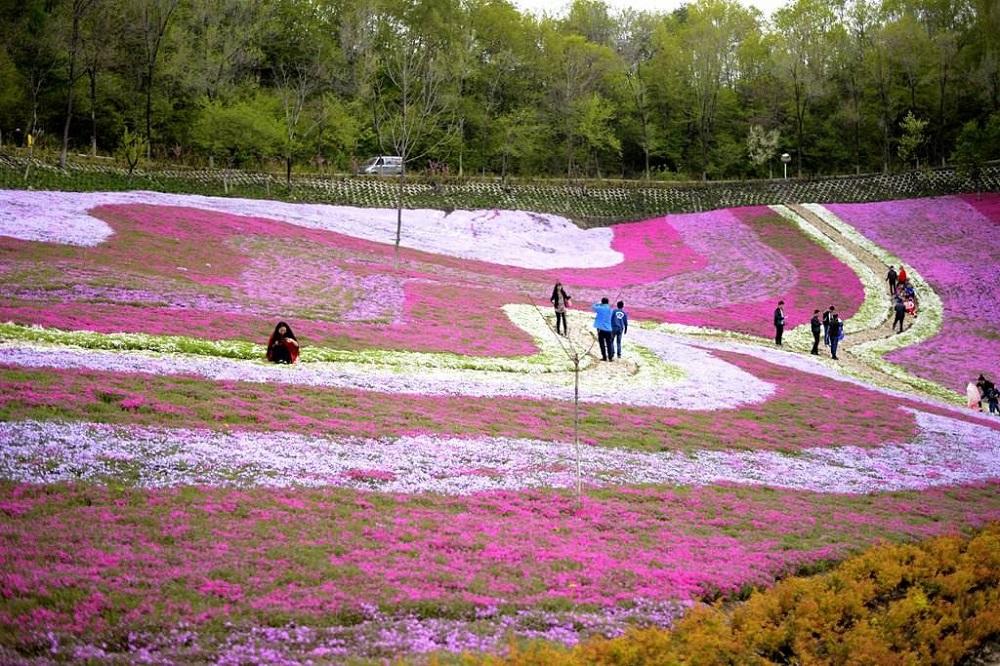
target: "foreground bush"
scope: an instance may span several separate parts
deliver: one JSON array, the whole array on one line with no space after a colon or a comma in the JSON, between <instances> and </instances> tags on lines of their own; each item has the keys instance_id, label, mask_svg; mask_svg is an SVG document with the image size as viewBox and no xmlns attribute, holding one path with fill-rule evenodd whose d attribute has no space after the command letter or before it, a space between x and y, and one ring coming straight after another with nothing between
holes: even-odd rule
<instances>
[{"instance_id":1,"label":"foreground bush","mask_svg":"<svg viewBox=\"0 0 1000 666\"><path fill-rule=\"evenodd\" d=\"M1000 525L994 524L972 538L942 537L917 545L887 545L876 547L839 565L835 570L819 576L789 578L770 589L754 593L746 603L731 609L720 605L696 607L671 630L649 629L633 631L616 639L594 639L571 650L540 644L514 649L506 660L494 662L512 664L884 664L952 664L1000 632Z\"/></svg>"}]
</instances>

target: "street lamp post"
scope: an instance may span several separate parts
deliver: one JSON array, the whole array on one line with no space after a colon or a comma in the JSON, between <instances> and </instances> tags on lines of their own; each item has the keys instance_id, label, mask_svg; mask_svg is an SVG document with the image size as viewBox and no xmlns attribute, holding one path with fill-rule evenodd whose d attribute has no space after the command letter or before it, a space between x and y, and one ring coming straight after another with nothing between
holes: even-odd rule
<instances>
[{"instance_id":1,"label":"street lamp post","mask_svg":"<svg viewBox=\"0 0 1000 666\"><path fill-rule=\"evenodd\" d=\"M780 157L783 164L784 170L784 179L787 180L787 167L791 160L791 155L785 151Z\"/></svg>"}]
</instances>

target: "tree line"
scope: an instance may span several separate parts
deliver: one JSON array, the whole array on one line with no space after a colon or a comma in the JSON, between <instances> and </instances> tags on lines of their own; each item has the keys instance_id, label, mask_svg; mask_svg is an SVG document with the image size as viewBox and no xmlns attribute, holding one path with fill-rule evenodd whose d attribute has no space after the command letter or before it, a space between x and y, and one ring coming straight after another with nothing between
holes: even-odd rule
<instances>
[{"instance_id":1,"label":"tree line","mask_svg":"<svg viewBox=\"0 0 1000 666\"><path fill-rule=\"evenodd\" d=\"M289 177L294 168L348 170L372 154L402 155L410 166L451 174L558 175L571 177L722 178L766 177L775 174L785 153L790 174L813 175L882 171L955 161L969 165L1000 157L1000 4L995 0L792 0L769 18L732 0L696 0L670 12L613 11L600 0L574 0L559 17L524 14L505 0L0 0L0 146L39 144L60 152L112 153L229 167L282 164Z\"/></svg>"}]
</instances>

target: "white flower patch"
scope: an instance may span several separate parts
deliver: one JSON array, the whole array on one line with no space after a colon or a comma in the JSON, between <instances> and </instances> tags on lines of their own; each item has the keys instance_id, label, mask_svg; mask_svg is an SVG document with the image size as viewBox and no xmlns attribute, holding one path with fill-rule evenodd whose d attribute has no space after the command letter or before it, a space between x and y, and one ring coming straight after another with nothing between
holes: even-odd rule
<instances>
[{"instance_id":1,"label":"white flower patch","mask_svg":"<svg viewBox=\"0 0 1000 666\"><path fill-rule=\"evenodd\" d=\"M395 209L367 208L137 191L97 193L47 192L0 190L0 234L20 238L94 246L112 234L110 227L89 215L88 211L100 205L137 204L188 207L244 216L272 219L307 228L326 230L384 244L394 244L397 222ZM540 270L576 267L595 268L618 265L624 257L610 247L614 232L609 228L581 229L564 217L523 211L488 210L443 212L437 210L414 209L403 211L401 246L460 258Z\"/></svg>"},{"instance_id":2,"label":"white flower patch","mask_svg":"<svg viewBox=\"0 0 1000 666\"><path fill-rule=\"evenodd\" d=\"M100 424L24 421L0 423L0 477L27 483L122 480L144 487L202 484L236 486L337 486L401 493L434 492L457 495L488 491L575 487L577 466L576 449L570 444L511 438L402 437L395 439L327 439L287 433L241 431L226 433L204 430L151 428ZM713 451L646 453L580 446L579 462L583 484L598 486L646 484L707 485L724 482L821 492L861 494L974 483L1000 479L1000 431L985 426L914 411L920 432L912 442L868 448L850 446L808 449L794 456L770 451Z\"/></svg>"},{"instance_id":3,"label":"white flower patch","mask_svg":"<svg viewBox=\"0 0 1000 666\"><path fill-rule=\"evenodd\" d=\"M66 195L79 196L75 193L0 190L0 235L30 241L37 241L82 246L95 246L103 242L113 234L112 228L105 222L87 215L74 206L65 206Z\"/></svg>"},{"instance_id":4,"label":"white flower patch","mask_svg":"<svg viewBox=\"0 0 1000 666\"><path fill-rule=\"evenodd\" d=\"M166 375L191 375L217 381L240 381L354 389L378 392L438 396L498 397L571 401L574 395L572 372L523 373L455 368L382 366L361 362L319 362L280 366L262 362L207 356L147 352L91 350L5 343L0 345L6 363L18 366ZM668 359L682 369L685 379L663 374L610 375L612 364L600 365L581 373L580 402L697 410L732 409L764 401L774 393L773 386L736 367L713 358L707 353L664 336L651 333L645 343L659 359ZM672 380L659 385L654 381L658 376ZM741 390L735 393L730 388L739 385Z\"/></svg>"}]
</instances>

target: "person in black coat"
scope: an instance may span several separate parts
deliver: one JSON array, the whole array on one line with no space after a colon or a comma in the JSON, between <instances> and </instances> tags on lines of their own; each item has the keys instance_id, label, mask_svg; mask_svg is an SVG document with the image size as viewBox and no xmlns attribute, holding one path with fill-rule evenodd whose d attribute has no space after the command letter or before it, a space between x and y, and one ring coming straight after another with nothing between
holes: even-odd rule
<instances>
[{"instance_id":1,"label":"person in black coat","mask_svg":"<svg viewBox=\"0 0 1000 666\"><path fill-rule=\"evenodd\" d=\"M901 298L897 296L894 300L894 312L895 314L892 329L895 333L897 323L899 326L899 333L903 332L904 323L906 311L906 307Z\"/></svg>"},{"instance_id":2,"label":"person in black coat","mask_svg":"<svg viewBox=\"0 0 1000 666\"><path fill-rule=\"evenodd\" d=\"M821 327L820 310L815 309L810 322L811 331L814 339L814 343L810 354L817 355L819 353L818 348L819 344Z\"/></svg>"},{"instance_id":3,"label":"person in black coat","mask_svg":"<svg viewBox=\"0 0 1000 666\"><path fill-rule=\"evenodd\" d=\"M831 354L832 359L839 360L837 356L837 350L843 326L843 323L836 312L832 312L830 315L829 324L829 331Z\"/></svg>"},{"instance_id":4,"label":"person in black coat","mask_svg":"<svg viewBox=\"0 0 1000 666\"><path fill-rule=\"evenodd\" d=\"M984 374L980 374L976 383L976 387L979 389L980 397L979 406L981 412L982 410L982 400L990 395L996 388L995 384L991 381L985 378Z\"/></svg>"},{"instance_id":5,"label":"person in black coat","mask_svg":"<svg viewBox=\"0 0 1000 666\"><path fill-rule=\"evenodd\" d=\"M890 296L894 296L896 293L897 284L898 280L898 275L895 270L894 266L890 266L886 279L889 285L889 290Z\"/></svg>"},{"instance_id":6,"label":"person in black coat","mask_svg":"<svg viewBox=\"0 0 1000 666\"><path fill-rule=\"evenodd\" d=\"M824 337L824 346L830 346L830 336L829 332L830 320L831 315L835 312L835 308L832 304L828 310L823 313L822 322Z\"/></svg>"},{"instance_id":7,"label":"person in black coat","mask_svg":"<svg viewBox=\"0 0 1000 666\"><path fill-rule=\"evenodd\" d=\"M783 300L778 302L778 307L775 309L774 314L773 321L776 333L775 334L775 343L780 346L782 345L782 337L785 324L785 316L783 310L784 302Z\"/></svg>"}]
</instances>

